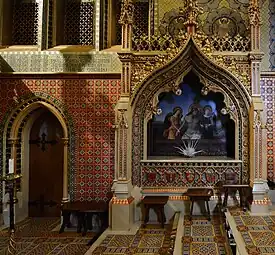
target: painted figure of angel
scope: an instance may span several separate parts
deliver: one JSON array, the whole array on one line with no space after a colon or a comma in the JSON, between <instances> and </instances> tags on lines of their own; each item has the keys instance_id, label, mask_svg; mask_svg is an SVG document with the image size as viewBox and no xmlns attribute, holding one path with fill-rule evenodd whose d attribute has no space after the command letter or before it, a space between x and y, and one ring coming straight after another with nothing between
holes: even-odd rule
<instances>
[{"instance_id":1,"label":"painted figure of angel","mask_svg":"<svg viewBox=\"0 0 275 255\"><path fill-rule=\"evenodd\" d=\"M214 128L214 116L215 118L212 107L210 105L206 105L203 109L204 111L204 115L202 117L202 121L201 126L203 130L203 136L205 139L209 139L213 138Z\"/></svg>"},{"instance_id":2,"label":"painted figure of angel","mask_svg":"<svg viewBox=\"0 0 275 255\"><path fill-rule=\"evenodd\" d=\"M183 114L183 110L179 107L175 107L173 110L173 112L168 113L164 121L164 129L163 136L169 140L175 140L178 135L179 137L179 131Z\"/></svg>"}]
</instances>

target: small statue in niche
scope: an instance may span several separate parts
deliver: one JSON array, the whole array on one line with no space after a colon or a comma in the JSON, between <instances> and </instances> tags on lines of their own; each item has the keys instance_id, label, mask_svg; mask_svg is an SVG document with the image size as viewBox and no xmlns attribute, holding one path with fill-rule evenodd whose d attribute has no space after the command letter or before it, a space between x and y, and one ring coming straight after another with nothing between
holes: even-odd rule
<instances>
[{"instance_id":1,"label":"small statue in niche","mask_svg":"<svg viewBox=\"0 0 275 255\"><path fill-rule=\"evenodd\" d=\"M212 107L210 105L206 105L203 109L204 110L204 114L202 118L202 122L201 125L203 132L203 138L208 139L212 139L213 137L214 129L215 115L214 115Z\"/></svg>"},{"instance_id":2,"label":"small statue in niche","mask_svg":"<svg viewBox=\"0 0 275 255\"><path fill-rule=\"evenodd\" d=\"M164 121L164 129L163 136L169 140L175 140L178 135L179 137L179 132L181 120L183 115L183 111L181 107L175 107L173 110L173 112L168 113Z\"/></svg>"}]
</instances>

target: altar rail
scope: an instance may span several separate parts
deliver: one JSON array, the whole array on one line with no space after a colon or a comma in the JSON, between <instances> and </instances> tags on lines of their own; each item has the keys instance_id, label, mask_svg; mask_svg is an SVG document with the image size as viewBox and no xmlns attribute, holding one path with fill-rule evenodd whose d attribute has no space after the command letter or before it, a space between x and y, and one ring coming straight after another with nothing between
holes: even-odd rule
<instances>
[{"instance_id":1,"label":"altar rail","mask_svg":"<svg viewBox=\"0 0 275 255\"><path fill-rule=\"evenodd\" d=\"M156 160L142 160L141 163L141 172L142 188L179 187L200 187L215 186L217 182L225 180L225 173L235 173L239 184L241 183L242 175L242 162L237 160L223 161L200 161L202 162L195 161L169 161L163 162L163 160L158 161Z\"/></svg>"}]
</instances>

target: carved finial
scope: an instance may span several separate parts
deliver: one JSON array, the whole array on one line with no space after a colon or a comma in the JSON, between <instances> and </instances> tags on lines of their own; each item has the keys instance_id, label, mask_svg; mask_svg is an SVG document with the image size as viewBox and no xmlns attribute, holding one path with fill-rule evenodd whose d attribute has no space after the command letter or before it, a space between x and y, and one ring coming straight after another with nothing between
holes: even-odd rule
<instances>
[{"instance_id":1,"label":"carved finial","mask_svg":"<svg viewBox=\"0 0 275 255\"><path fill-rule=\"evenodd\" d=\"M202 13L203 12L202 8L198 6L198 4L196 0L185 0L185 4L186 22L183 24L186 26L188 34L194 34L198 26L198 22L197 21L198 15Z\"/></svg>"},{"instance_id":2,"label":"carved finial","mask_svg":"<svg viewBox=\"0 0 275 255\"><path fill-rule=\"evenodd\" d=\"M121 10L121 14L119 22L122 25L128 24L132 24L133 22L133 16L134 8L133 1L131 0L123 0L122 3Z\"/></svg>"}]
</instances>

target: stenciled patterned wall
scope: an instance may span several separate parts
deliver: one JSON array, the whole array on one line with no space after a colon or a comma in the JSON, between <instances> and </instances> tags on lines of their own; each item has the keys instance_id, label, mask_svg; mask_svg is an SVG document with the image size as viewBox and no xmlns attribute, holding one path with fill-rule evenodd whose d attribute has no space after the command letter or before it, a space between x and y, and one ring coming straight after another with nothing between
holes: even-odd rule
<instances>
[{"instance_id":1,"label":"stenciled patterned wall","mask_svg":"<svg viewBox=\"0 0 275 255\"><path fill-rule=\"evenodd\" d=\"M267 123L267 171L268 171L267 175L271 180L275 180L275 77L273 78L262 78L261 81L261 91L262 97L264 101L266 109Z\"/></svg>"},{"instance_id":2,"label":"stenciled patterned wall","mask_svg":"<svg viewBox=\"0 0 275 255\"><path fill-rule=\"evenodd\" d=\"M270 32L269 31L270 38L270 43L269 47L270 51L270 67L271 71L275 71L275 0L270 0L269 3L269 10L270 18L269 16Z\"/></svg>"},{"instance_id":3,"label":"stenciled patterned wall","mask_svg":"<svg viewBox=\"0 0 275 255\"><path fill-rule=\"evenodd\" d=\"M0 122L2 127L4 120L10 110L16 106L14 98L19 98L36 93L42 92L61 102L66 110L73 122L75 139L75 156L70 159L74 164L75 170L75 176L73 185L74 193L70 192L74 199L86 200L97 199L105 199L108 191L110 191L114 176L114 147L115 131L112 127L115 118L114 107L120 96L120 79L108 79L107 75L105 79L63 79L0 79ZM2 138L1 141L1 153L0 157L2 158Z\"/></svg>"}]
</instances>

